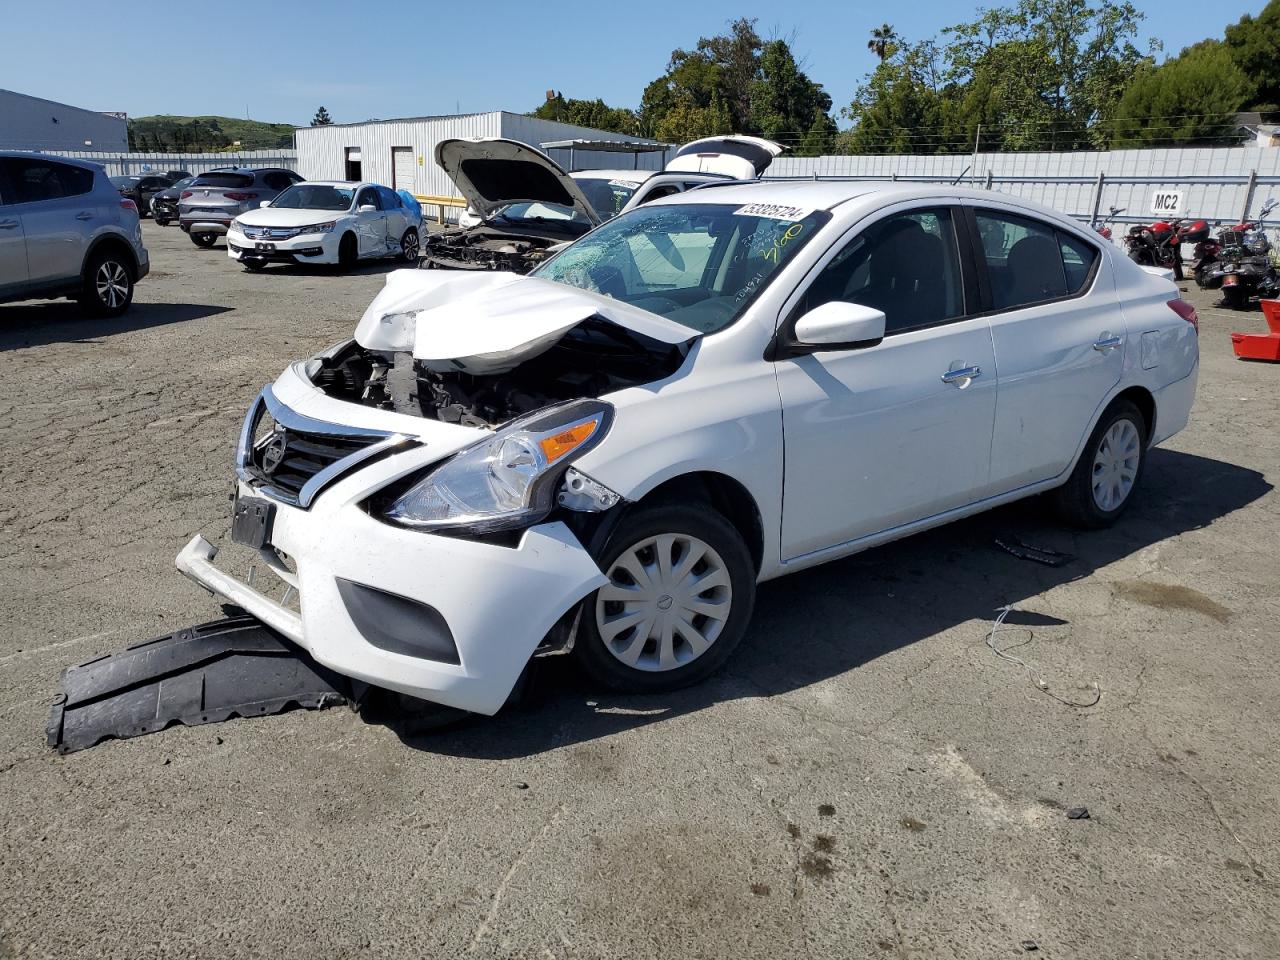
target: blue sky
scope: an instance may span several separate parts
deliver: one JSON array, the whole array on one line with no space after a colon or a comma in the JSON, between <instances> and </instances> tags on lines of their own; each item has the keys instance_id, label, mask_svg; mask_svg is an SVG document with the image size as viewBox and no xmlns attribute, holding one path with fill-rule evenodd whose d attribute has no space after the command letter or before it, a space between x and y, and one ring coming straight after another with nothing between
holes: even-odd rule
<instances>
[{"instance_id":1,"label":"blue sky","mask_svg":"<svg viewBox=\"0 0 1280 960\"><path fill-rule=\"evenodd\" d=\"M124 110L134 117L158 113L231 115L278 122L308 123L317 105L324 104L336 122L497 109L524 111L535 108L549 87L577 97L603 97L610 105L637 106L644 86L662 72L674 47L692 47L700 36L717 33L736 15L758 17L760 34L789 37L812 78L825 85L839 111L875 60L865 47L869 31L886 20L908 39L920 39L953 22L971 18L978 6L940 0L916 0L903 6L830 0L793 0L789 3L711 0L595 0L429 2L389 4L277 0L201 2L179 12L184 5L55 3L4 3L0 87L100 110ZM1263 1L1134 0L1146 16L1141 40L1159 38L1167 55L1221 30L1246 12L1259 13Z\"/></svg>"}]
</instances>

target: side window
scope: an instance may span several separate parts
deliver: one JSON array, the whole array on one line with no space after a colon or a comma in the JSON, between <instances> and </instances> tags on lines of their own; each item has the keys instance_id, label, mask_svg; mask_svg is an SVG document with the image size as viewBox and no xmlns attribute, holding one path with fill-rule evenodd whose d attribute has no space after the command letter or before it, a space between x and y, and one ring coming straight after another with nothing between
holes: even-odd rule
<instances>
[{"instance_id":1,"label":"side window","mask_svg":"<svg viewBox=\"0 0 1280 960\"><path fill-rule=\"evenodd\" d=\"M293 182L286 173L278 171L267 172L263 177L263 182L272 189L279 190L287 189Z\"/></svg>"},{"instance_id":2,"label":"side window","mask_svg":"<svg viewBox=\"0 0 1280 960\"><path fill-rule=\"evenodd\" d=\"M372 205L375 209L381 209L377 192L374 188L367 187L359 192L356 207L368 205Z\"/></svg>"},{"instance_id":3,"label":"side window","mask_svg":"<svg viewBox=\"0 0 1280 960\"><path fill-rule=\"evenodd\" d=\"M1080 293L1089 278L1098 255L1097 249L1084 241L1059 232L1060 248L1065 270L1068 296Z\"/></svg>"},{"instance_id":4,"label":"side window","mask_svg":"<svg viewBox=\"0 0 1280 960\"><path fill-rule=\"evenodd\" d=\"M90 170L36 158L8 158L3 161L13 195L9 202L22 203L53 200L85 194L92 190L94 174Z\"/></svg>"},{"instance_id":5,"label":"side window","mask_svg":"<svg viewBox=\"0 0 1280 960\"><path fill-rule=\"evenodd\" d=\"M975 218L990 279L993 305L994 309L1008 309L1068 296L1068 287L1062 247L1059 243L1057 231L1049 225L1021 217L988 211L975 211Z\"/></svg>"},{"instance_id":6,"label":"side window","mask_svg":"<svg viewBox=\"0 0 1280 960\"><path fill-rule=\"evenodd\" d=\"M655 188L647 195L642 198L639 205L661 198L673 195L680 192L680 186L676 184L667 184Z\"/></svg>"},{"instance_id":7,"label":"side window","mask_svg":"<svg viewBox=\"0 0 1280 960\"><path fill-rule=\"evenodd\" d=\"M886 335L938 324L964 315L963 289L953 215L949 208L932 208L896 214L879 221L850 241L813 281L802 302L802 312L832 301L852 302L880 309L886 316Z\"/></svg>"},{"instance_id":8,"label":"side window","mask_svg":"<svg viewBox=\"0 0 1280 960\"><path fill-rule=\"evenodd\" d=\"M396 194L388 188L378 186L377 190L383 210L393 210L403 207L402 201Z\"/></svg>"}]
</instances>

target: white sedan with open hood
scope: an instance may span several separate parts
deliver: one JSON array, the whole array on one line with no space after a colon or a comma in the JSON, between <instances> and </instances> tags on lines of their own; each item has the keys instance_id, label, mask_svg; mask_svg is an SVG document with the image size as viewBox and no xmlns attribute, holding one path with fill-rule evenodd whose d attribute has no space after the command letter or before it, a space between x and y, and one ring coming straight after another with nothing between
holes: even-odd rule
<instances>
[{"instance_id":1,"label":"white sedan with open hood","mask_svg":"<svg viewBox=\"0 0 1280 960\"><path fill-rule=\"evenodd\" d=\"M232 220L227 236L228 256L253 272L271 263L338 265L347 270L363 259L397 257L416 265L422 224L420 208L407 206L393 190L373 183L308 181L288 188L271 201Z\"/></svg>"},{"instance_id":2,"label":"white sedan with open hood","mask_svg":"<svg viewBox=\"0 0 1280 960\"><path fill-rule=\"evenodd\" d=\"M255 401L240 434L232 540L251 548L289 586L287 603L218 569L213 545L197 535L177 557L180 570L345 675L429 701L490 715L499 709L536 651L568 648L597 682L628 691L663 691L698 680L725 663L749 626L757 584L1031 494L1050 492L1065 518L1086 528L1109 525L1134 501L1149 450L1187 424L1199 370L1196 316L1171 281L1145 271L1070 217L997 193L929 185L799 182L731 185L654 201L612 219L530 274L396 271L360 321L354 338L291 366Z\"/></svg>"},{"instance_id":3,"label":"white sedan with open hood","mask_svg":"<svg viewBox=\"0 0 1280 960\"><path fill-rule=\"evenodd\" d=\"M781 145L755 137L717 136L685 144L663 171L600 169L566 172L546 154L524 143L500 138L451 139L438 143L434 157L469 203L456 228L423 239L423 265L429 268L500 270L525 273L598 224L642 204L710 183L757 178L784 149Z\"/></svg>"}]
</instances>

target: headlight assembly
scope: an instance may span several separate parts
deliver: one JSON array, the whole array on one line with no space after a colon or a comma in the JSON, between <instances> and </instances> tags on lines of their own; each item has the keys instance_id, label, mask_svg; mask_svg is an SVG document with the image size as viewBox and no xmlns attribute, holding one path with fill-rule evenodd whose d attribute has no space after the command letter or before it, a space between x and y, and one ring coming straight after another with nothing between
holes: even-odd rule
<instances>
[{"instance_id":1,"label":"headlight assembly","mask_svg":"<svg viewBox=\"0 0 1280 960\"><path fill-rule=\"evenodd\" d=\"M519 419L445 461L407 491L386 509L386 518L400 525L429 530L453 529L481 533L526 526L546 515L553 507L556 488L568 465L599 443L608 432L614 408L599 400L578 400L552 407Z\"/></svg>"},{"instance_id":2,"label":"headlight assembly","mask_svg":"<svg viewBox=\"0 0 1280 960\"><path fill-rule=\"evenodd\" d=\"M330 233L335 227L337 221L330 221L321 223L299 227L294 230L294 235L303 235L321 233Z\"/></svg>"}]
</instances>

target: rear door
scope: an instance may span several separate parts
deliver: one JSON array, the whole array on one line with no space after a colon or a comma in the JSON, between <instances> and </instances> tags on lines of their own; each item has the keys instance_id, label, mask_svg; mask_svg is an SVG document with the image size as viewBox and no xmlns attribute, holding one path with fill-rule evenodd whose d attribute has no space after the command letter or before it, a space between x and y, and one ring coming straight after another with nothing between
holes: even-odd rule
<instances>
[{"instance_id":1,"label":"rear door","mask_svg":"<svg viewBox=\"0 0 1280 960\"><path fill-rule=\"evenodd\" d=\"M402 200L395 192L385 187L378 187L378 193L385 216L386 225L385 236L386 245L388 250L399 249L401 239L410 225L410 221Z\"/></svg>"},{"instance_id":2,"label":"rear door","mask_svg":"<svg viewBox=\"0 0 1280 960\"><path fill-rule=\"evenodd\" d=\"M80 275L88 240L95 230L109 223L108 214L115 214L103 208L101 199L93 195L94 173L88 169L62 163L38 155L30 157L1 159L16 202L5 206L7 216L20 218L25 238L28 277L34 285L75 279Z\"/></svg>"},{"instance_id":3,"label":"rear door","mask_svg":"<svg viewBox=\"0 0 1280 960\"><path fill-rule=\"evenodd\" d=\"M981 204L968 207L983 300L989 320L999 375L999 389L992 443L992 484L995 495L1059 476L1068 467L1097 409L1118 381L1122 372L1126 330L1104 255L1095 244L1074 233L1014 210Z\"/></svg>"},{"instance_id":4,"label":"rear door","mask_svg":"<svg viewBox=\"0 0 1280 960\"><path fill-rule=\"evenodd\" d=\"M28 282L28 272L22 218L15 212L12 203L12 192L6 181L5 170L0 165L0 295L15 293Z\"/></svg>"}]
</instances>

